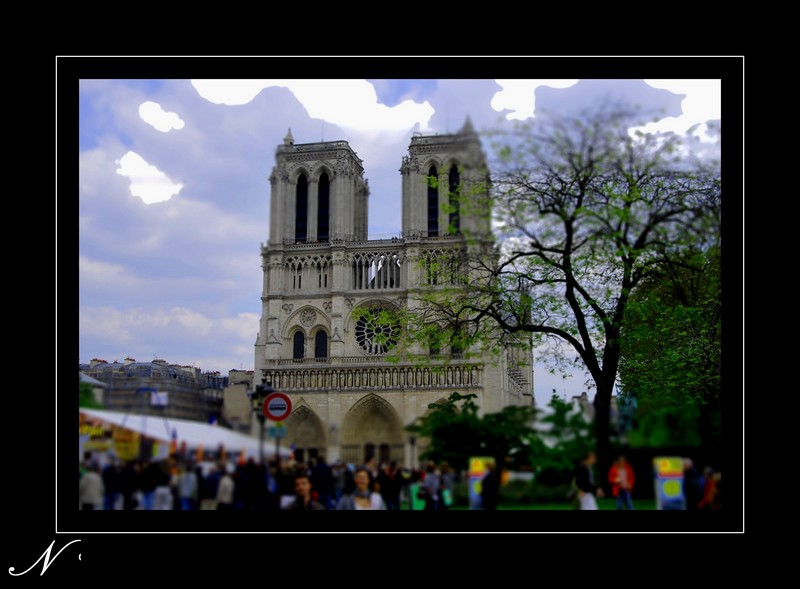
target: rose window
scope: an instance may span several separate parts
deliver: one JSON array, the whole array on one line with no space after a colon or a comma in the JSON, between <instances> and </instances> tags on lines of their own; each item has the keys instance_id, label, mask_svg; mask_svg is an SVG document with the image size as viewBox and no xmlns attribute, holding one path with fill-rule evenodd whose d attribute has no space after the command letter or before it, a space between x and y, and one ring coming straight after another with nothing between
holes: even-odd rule
<instances>
[{"instance_id":1,"label":"rose window","mask_svg":"<svg viewBox=\"0 0 800 589\"><path fill-rule=\"evenodd\" d=\"M370 308L362 311L355 325L355 338L362 350L368 354L379 355L384 354L398 342L399 324L391 312L382 308Z\"/></svg>"}]
</instances>

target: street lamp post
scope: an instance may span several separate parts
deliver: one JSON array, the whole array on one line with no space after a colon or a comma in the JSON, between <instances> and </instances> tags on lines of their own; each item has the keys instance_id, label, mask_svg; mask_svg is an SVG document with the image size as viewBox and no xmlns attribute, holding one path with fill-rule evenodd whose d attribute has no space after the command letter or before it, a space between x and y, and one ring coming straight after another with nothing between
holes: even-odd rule
<instances>
[{"instance_id":1,"label":"street lamp post","mask_svg":"<svg viewBox=\"0 0 800 589\"><path fill-rule=\"evenodd\" d=\"M264 464L264 431L265 415L263 409L263 404L265 399L273 390L269 383L267 383L266 379L262 379L262 384L258 385L251 395L251 401L252 409L259 423L259 458L262 465Z\"/></svg>"}]
</instances>

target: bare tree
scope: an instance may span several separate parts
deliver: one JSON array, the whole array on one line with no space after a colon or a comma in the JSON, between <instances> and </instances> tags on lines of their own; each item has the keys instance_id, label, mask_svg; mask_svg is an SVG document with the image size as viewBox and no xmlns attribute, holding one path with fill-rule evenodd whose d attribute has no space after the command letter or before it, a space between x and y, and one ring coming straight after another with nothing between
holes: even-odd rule
<instances>
[{"instance_id":1,"label":"bare tree","mask_svg":"<svg viewBox=\"0 0 800 589\"><path fill-rule=\"evenodd\" d=\"M411 309L418 327L412 334L416 341L429 341L432 348L447 342L482 353L499 349L498 342L523 346L549 343L572 350L582 363L595 390L595 432L600 472L610 464L610 404L620 361L620 334L630 296L655 269L688 262L685 250L719 246L721 183L717 164L701 166L688 155L677 136L631 134L631 111L605 108L590 115L571 118L540 118L493 137L498 160L492 164L490 190L494 244L470 235L466 256L459 261L462 279L421 292ZM433 269L441 274L445 268L441 265ZM461 203L462 214L468 202Z\"/></svg>"}]
</instances>

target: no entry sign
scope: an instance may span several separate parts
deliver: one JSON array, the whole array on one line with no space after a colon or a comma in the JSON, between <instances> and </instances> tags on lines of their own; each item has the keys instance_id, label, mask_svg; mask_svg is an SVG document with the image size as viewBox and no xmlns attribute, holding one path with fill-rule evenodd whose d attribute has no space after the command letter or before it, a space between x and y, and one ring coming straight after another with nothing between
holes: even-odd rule
<instances>
[{"instance_id":1,"label":"no entry sign","mask_svg":"<svg viewBox=\"0 0 800 589\"><path fill-rule=\"evenodd\" d=\"M291 401L286 394L279 392L273 392L266 396L263 406L263 412L266 417L274 421L282 421L291 413L292 407Z\"/></svg>"}]
</instances>

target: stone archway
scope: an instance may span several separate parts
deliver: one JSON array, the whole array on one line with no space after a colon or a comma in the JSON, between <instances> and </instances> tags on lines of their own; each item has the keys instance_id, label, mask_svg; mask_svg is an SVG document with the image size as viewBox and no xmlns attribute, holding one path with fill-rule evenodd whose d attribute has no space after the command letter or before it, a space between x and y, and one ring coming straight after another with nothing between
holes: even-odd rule
<instances>
[{"instance_id":1,"label":"stone archway","mask_svg":"<svg viewBox=\"0 0 800 589\"><path fill-rule=\"evenodd\" d=\"M341 458L344 463L362 464L374 455L380 462L395 461L399 464L403 464L406 437L401 420L396 410L384 399L373 393L366 396L353 405L343 419L341 429Z\"/></svg>"},{"instance_id":2,"label":"stone archway","mask_svg":"<svg viewBox=\"0 0 800 589\"><path fill-rule=\"evenodd\" d=\"M300 405L292 411L291 415L284 421L287 429L286 445L295 444L295 456L299 461L304 462L319 456L325 457L327 445L324 426L320 417L305 405Z\"/></svg>"}]
</instances>

